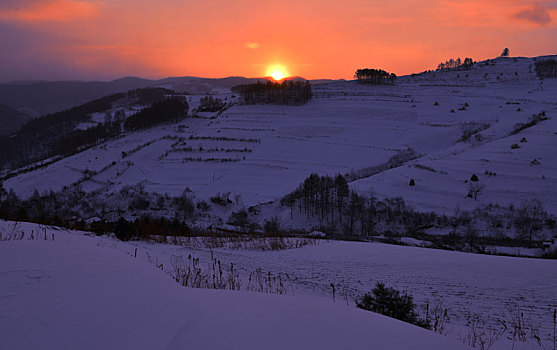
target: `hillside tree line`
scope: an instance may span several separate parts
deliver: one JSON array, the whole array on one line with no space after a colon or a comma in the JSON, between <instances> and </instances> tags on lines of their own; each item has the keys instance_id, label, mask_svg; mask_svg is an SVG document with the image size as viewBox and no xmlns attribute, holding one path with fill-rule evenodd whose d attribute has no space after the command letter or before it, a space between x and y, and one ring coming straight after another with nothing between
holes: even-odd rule
<instances>
[{"instance_id":1,"label":"hillside tree line","mask_svg":"<svg viewBox=\"0 0 557 350\"><path fill-rule=\"evenodd\" d=\"M282 198L280 205L290 208L291 220L308 219L308 226L327 232L331 237L366 240L378 236L396 243L401 236L430 241L432 247L485 253L487 244L541 248L541 240L557 235L557 219L545 210L540 201L533 199L524 201L518 206L504 207L492 204L480 206L470 212L456 209L452 216L414 210L398 197L379 200L371 194L362 195L350 190L346 178L341 175L332 176L312 174L291 193ZM213 205L233 205L229 199L223 204L196 199L188 188L176 197L147 191L141 184L125 186L119 191L109 192L84 192L79 185L72 185L56 192L35 193L27 199L20 199L11 188L8 192L0 182L0 218L15 221L25 221L91 231L99 233L116 232L123 239L149 239L153 235L187 235L191 233L189 228L194 221L209 214ZM229 224L256 231L262 227L256 223L257 210L240 210L230 217ZM265 221L265 231L279 234L283 226L277 217ZM426 233L427 229L444 230L448 233L438 236L431 236Z\"/></svg>"},{"instance_id":2,"label":"hillside tree line","mask_svg":"<svg viewBox=\"0 0 557 350\"><path fill-rule=\"evenodd\" d=\"M408 206L402 198L397 197L380 200L371 194L363 195L350 190L346 178L341 175L334 176L311 174L293 191L281 199L281 205L290 208L291 219L296 215L302 215L310 222L317 222L322 229L341 236L365 238L371 236L383 235L387 237L397 237L406 236L418 238L427 236L425 230L431 228L446 228L451 232L440 244L440 248L449 246L463 250L465 243L482 253L482 246L490 242L501 244L514 244L518 242L522 245L532 245L538 239L557 234L557 226L556 219L546 211L540 201L535 199L523 201L519 207L500 207L496 205L481 206L471 211L457 211L452 215L441 215L431 212L419 212ZM480 229L491 233L489 238L480 234ZM511 229L514 233L514 238L509 238L508 233Z\"/></svg>"},{"instance_id":3,"label":"hillside tree line","mask_svg":"<svg viewBox=\"0 0 557 350\"><path fill-rule=\"evenodd\" d=\"M387 227L382 227L381 231L387 231L393 234L404 231L412 231L432 223L435 217L433 213L418 213L408 208L401 198L391 198L384 201L379 201L372 195L365 196L349 190L348 182L344 176L340 175L333 177L327 175L321 176L312 173L300 184L296 190L282 198L281 204L291 209L291 216L295 209L309 219L317 217L321 224L332 228L336 231L348 236L359 236L366 237L375 233L380 229L376 226L380 222L387 223Z\"/></svg>"},{"instance_id":4,"label":"hillside tree line","mask_svg":"<svg viewBox=\"0 0 557 350\"><path fill-rule=\"evenodd\" d=\"M117 111L113 119L109 111L117 103L137 104L141 105L152 104L146 111L137 113L128 124L128 130L136 130L160 123L178 120L187 114L187 104L182 96L169 98L176 94L171 90L160 88L145 88L111 95L91 101L82 105L34 119L27 123L16 134L0 137L0 168L7 169L14 169L55 156L72 154L89 145L94 145L121 134L125 115L124 111ZM105 123L100 123L85 130L75 129L79 124L90 121L91 114L106 112ZM173 101L181 98L181 102Z\"/></svg>"},{"instance_id":5,"label":"hillside tree line","mask_svg":"<svg viewBox=\"0 0 557 350\"><path fill-rule=\"evenodd\" d=\"M149 128L162 123L173 123L178 122L187 117L189 107L184 97L169 97L168 99L153 103L150 107L143 109L127 118L124 124L125 131L132 131Z\"/></svg>"},{"instance_id":6,"label":"hillside tree line","mask_svg":"<svg viewBox=\"0 0 557 350\"><path fill-rule=\"evenodd\" d=\"M50 157L55 156L54 144L64 135L73 131L78 124L89 120L89 115L93 113L106 111L112 107L112 103L120 99L125 97L125 94L114 94L87 103L79 106L31 120L22 127L19 131L12 135L0 137L0 168L15 168Z\"/></svg>"}]
</instances>

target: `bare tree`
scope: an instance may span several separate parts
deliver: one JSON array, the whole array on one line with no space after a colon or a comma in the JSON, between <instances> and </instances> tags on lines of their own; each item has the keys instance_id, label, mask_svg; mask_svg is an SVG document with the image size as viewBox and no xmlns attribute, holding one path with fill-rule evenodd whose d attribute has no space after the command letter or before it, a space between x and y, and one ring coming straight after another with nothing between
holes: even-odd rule
<instances>
[{"instance_id":1,"label":"bare tree","mask_svg":"<svg viewBox=\"0 0 557 350\"><path fill-rule=\"evenodd\" d=\"M517 212L517 216L514 221L515 226L523 237L527 236L531 243L534 234L542 229L544 225L544 220L548 215L544 208L542 203L537 199L532 199L523 202Z\"/></svg>"},{"instance_id":2,"label":"bare tree","mask_svg":"<svg viewBox=\"0 0 557 350\"><path fill-rule=\"evenodd\" d=\"M104 122L105 126L109 125L112 121L112 115L108 110L105 114L104 118Z\"/></svg>"},{"instance_id":3,"label":"bare tree","mask_svg":"<svg viewBox=\"0 0 557 350\"><path fill-rule=\"evenodd\" d=\"M468 187L468 196L474 199L475 200L477 200L477 198L483 191L485 187L485 185L478 182L470 182L469 186Z\"/></svg>"}]
</instances>

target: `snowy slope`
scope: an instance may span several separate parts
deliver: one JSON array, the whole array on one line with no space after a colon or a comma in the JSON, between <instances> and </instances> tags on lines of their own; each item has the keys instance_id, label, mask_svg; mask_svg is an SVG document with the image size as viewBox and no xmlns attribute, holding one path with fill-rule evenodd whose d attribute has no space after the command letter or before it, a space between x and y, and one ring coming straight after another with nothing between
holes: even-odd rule
<instances>
[{"instance_id":1,"label":"snowy slope","mask_svg":"<svg viewBox=\"0 0 557 350\"><path fill-rule=\"evenodd\" d=\"M124 348L143 349L367 349L465 349L463 345L423 329L372 313L318 299L239 292L192 289L181 287L167 275L141 259L135 258L99 243L107 242L106 238L88 237L81 234L50 230L45 231L47 240L0 241L0 349L120 349ZM19 227L23 231L31 229L31 225L24 224Z\"/></svg>"},{"instance_id":2,"label":"snowy slope","mask_svg":"<svg viewBox=\"0 0 557 350\"><path fill-rule=\"evenodd\" d=\"M301 107L261 105L232 107L219 116L205 115L206 119L189 119L177 125L163 126L131 134L67 158L41 169L9 179L3 186L15 189L20 196L30 196L34 191L59 190L64 186L78 181L85 190L117 190L126 185L144 183L146 190L178 195L188 186L200 198L207 198L219 192L230 192L241 195L244 206L274 200L291 191L312 172L323 174L347 173L383 164L391 157L410 148L420 157L400 167L384 171L353 182L351 187L361 192L372 192L381 197L401 196L416 208L451 213L455 207L473 208L482 203L517 203L526 198L539 198L550 212L557 213L557 118L557 80L550 79L540 82L533 70L534 58L510 58L481 63L468 71L444 71L401 77L395 86L365 86L350 82L336 82L314 85L314 100ZM545 111L549 119L510 137L515 124L527 122L531 115ZM477 201L467 197L467 180L475 173L486 186ZM466 142L459 142L466 124L489 126ZM98 173L88 181L80 181L85 170L93 170ZM416 187L408 187L409 179L415 179ZM496 176L484 176L485 172L496 173ZM230 92L221 96L232 99ZM516 142L521 148L511 149ZM129 154L123 159L122 152Z\"/></svg>"},{"instance_id":3,"label":"snowy slope","mask_svg":"<svg viewBox=\"0 0 557 350\"><path fill-rule=\"evenodd\" d=\"M297 329L322 328L323 332L343 339L352 337L361 344L390 342L391 333L378 323L372 327L381 331L377 334L365 327L379 316L358 316L353 300L371 290L377 281L412 294L421 314L426 315L425 304L429 303L431 313L436 305L448 310L448 319L443 333L454 340L470 344L469 332L504 332L501 321L510 327L514 311L519 310L524 318L522 327L529 331L531 326L545 345L551 344L553 309L557 307L555 296L557 292L557 260L547 260L490 256L380 244L335 241L280 251L259 251L250 249L210 248L201 244L200 237L182 241L182 245L156 244L145 242L122 242L109 237L84 236L82 232L59 230L33 224L0 221L0 229L3 239L24 234L24 240L0 242L0 309L5 318L0 318L0 349L4 330L23 333L31 324L39 332L44 327L44 333L60 332L54 315L47 316L60 305L67 314L65 319L77 318L78 313L111 314L107 308L114 307L118 312L103 324L95 324L98 318L87 321L86 326L104 334L114 327L117 334L126 329L128 321L143 334L144 327L152 327L165 333L157 341L176 335L180 327L190 320L190 328L198 322L220 334L230 327L230 337L246 335L243 331L232 326L245 319L239 326L253 328L253 342L263 341L257 334L271 331L263 325L285 330L283 334L297 334ZM242 292L225 293L178 288L156 265L172 276L174 272L172 260L178 258L188 261L189 255L200 259L200 268L209 273L211 258L217 258L225 267L233 264L238 273ZM263 296L246 292L249 275L259 270L265 275L282 276L287 296ZM512 328L495 342L493 350L511 349ZM527 342L516 341L514 349L539 349L529 334ZM332 305L331 283L336 287L336 304ZM285 346L288 336L271 338ZM363 323L363 328L343 326L354 322ZM257 313L262 308L272 314L271 318ZM182 317L193 313L195 321ZM243 315L233 320L232 312ZM95 310L82 307L89 304L94 305ZM202 318L205 309L211 319ZM59 288L75 288L67 292ZM75 310L67 310L82 302ZM290 329L281 322L292 324ZM332 344L339 344L324 336ZM16 339L14 334L5 339ZM368 321L359 317L372 317Z\"/></svg>"}]
</instances>

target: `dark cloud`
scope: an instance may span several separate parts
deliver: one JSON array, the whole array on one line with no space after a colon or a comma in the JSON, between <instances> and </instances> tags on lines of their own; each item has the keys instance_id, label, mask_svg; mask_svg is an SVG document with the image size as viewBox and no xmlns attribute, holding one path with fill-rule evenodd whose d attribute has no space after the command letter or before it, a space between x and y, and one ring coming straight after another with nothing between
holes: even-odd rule
<instances>
[{"instance_id":1,"label":"dark cloud","mask_svg":"<svg viewBox=\"0 0 557 350\"><path fill-rule=\"evenodd\" d=\"M20 10L37 4L42 2L46 2L46 0L0 0L0 9Z\"/></svg>"},{"instance_id":2,"label":"dark cloud","mask_svg":"<svg viewBox=\"0 0 557 350\"><path fill-rule=\"evenodd\" d=\"M63 0L24 1L16 7L11 0L5 4L0 1L0 20L6 22L14 22L35 23L49 21L60 22L75 21L80 19L97 17L100 13L100 3L91 1Z\"/></svg>"},{"instance_id":3,"label":"dark cloud","mask_svg":"<svg viewBox=\"0 0 557 350\"><path fill-rule=\"evenodd\" d=\"M517 19L522 20L541 25L548 25L551 21L551 17L549 11L545 7L538 5L534 5L529 8L519 11L512 16Z\"/></svg>"},{"instance_id":4,"label":"dark cloud","mask_svg":"<svg viewBox=\"0 0 557 350\"><path fill-rule=\"evenodd\" d=\"M98 71L93 74L88 74L71 65L62 57L55 52L53 48L61 47L68 45L67 40L55 35L51 35L23 27L15 27L0 22L0 46L3 48L0 52L0 83L11 81L26 80L48 80L71 79L85 79L99 76Z\"/></svg>"}]
</instances>

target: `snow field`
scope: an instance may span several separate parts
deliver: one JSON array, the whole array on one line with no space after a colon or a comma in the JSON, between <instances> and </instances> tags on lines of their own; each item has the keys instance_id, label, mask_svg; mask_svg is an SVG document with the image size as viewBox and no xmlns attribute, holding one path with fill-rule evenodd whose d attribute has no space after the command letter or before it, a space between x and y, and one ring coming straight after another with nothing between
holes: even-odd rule
<instances>
[{"instance_id":1,"label":"snow field","mask_svg":"<svg viewBox=\"0 0 557 350\"><path fill-rule=\"evenodd\" d=\"M150 263L150 268L161 267L171 277L174 272L171 260L178 258L188 261L189 256L200 259L199 266L208 274L211 270L210 265L213 257L220 261L225 269L232 264L239 275L242 291L247 289L249 275L259 270L265 275L269 273L274 277L281 276L288 296L320 299L328 304L333 302L331 283L336 289L335 303L350 308L354 307L354 299L370 291L378 281L410 293L423 316L426 312L425 305L429 303L431 311L437 306L447 310L449 318L444 334L456 341L465 341L470 331L470 321L480 320L479 329L485 331L492 329L501 331L500 320L508 324L517 310L523 313L526 327L532 326L536 330L544 344L550 344L553 326L552 313L557 306L556 260L547 260L479 255L455 252L371 243L320 241L315 245L308 245L301 248L278 251L261 251L225 248L205 248L201 243L184 246L143 242L123 242L107 237L87 237L78 232L57 231L47 228L47 241L42 245L57 244L66 246L83 245L90 249L106 249L136 257L136 261ZM14 244L42 244L24 241L1 242L0 249L8 243L10 248L3 248L7 255L6 260L23 261L27 259L16 259L14 254L29 256L25 251L17 250L13 253L8 252ZM30 231L43 232L39 225L21 223L14 231L25 231L28 238ZM13 230L13 223L2 222L2 232L5 239ZM492 349L508 349L511 345L503 336ZM536 344L516 342L515 349L537 349ZM109 265L100 264L102 268L110 271ZM51 233L55 233L55 241L51 241Z\"/></svg>"},{"instance_id":2,"label":"snow field","mask_svg":"<svg viewBox=\"0 0 557 350\"><path fill-rule=\"evenodd\" d=\"M337 349L341 348L358 349L378 348L384 349L462 349L466 347L440 335L379 315L317 298L283 296L253 293L182 288L164 273L145 261L122 253L124 245L130 250L133 246L102 237L86 236L80 233L47 230L47 240L0 241L0 348L5 349L40 348L45 349L75 348L86 349L118 349L123 348L146 349L262 349ZM16 229L24 231L35 229L42 232L36 225L22 224ZM6 223L2 222L2 228L8 230ZM50 236L53 232L55 236L54 242Z\"/></svg>"}]
</instances>

